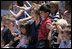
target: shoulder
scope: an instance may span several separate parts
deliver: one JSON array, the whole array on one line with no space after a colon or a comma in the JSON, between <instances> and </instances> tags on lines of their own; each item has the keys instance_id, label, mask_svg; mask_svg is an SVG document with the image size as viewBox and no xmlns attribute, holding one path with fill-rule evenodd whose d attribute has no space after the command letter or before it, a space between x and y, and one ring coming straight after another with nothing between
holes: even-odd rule
<instances>
[{"instance_id":1,"label":"shoulder","mask_svg":"<svg viewBox=\"0 0 72 49\"><path fill-rule=\"evenodd\" d=\"M46 23L51 23L51 20L49 16L46 21Z\"/></svg>"},{"instance_id":2,"label":"shoulder","mask_svg":"<svg viewBox=\"0 0 72 49\"><path fill-rule=\"evenodd\" d=\"M67 14L68 11L67 10L63 13L66 14Z\"/></svg>"}]
</instances>

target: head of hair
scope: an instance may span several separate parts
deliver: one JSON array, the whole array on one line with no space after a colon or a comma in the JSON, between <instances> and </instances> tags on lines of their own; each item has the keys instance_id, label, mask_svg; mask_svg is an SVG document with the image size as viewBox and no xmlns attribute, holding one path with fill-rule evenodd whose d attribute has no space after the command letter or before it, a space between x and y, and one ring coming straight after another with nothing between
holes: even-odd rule
<instances>
[{"instance_id":1,"label":"head of hair","mask_svg":"<svg viewBox=\"0 0 72 49\"><path fill-rule=\"evenodd\" d=\"M58 11L59 7L59 3L61 2L57 1L50 1L50 4L54 5L54 6Z\"/></svg>"},{"instance_id":2,"label":"head of hair","mask_svg":"<svg viewBox=\"0 0 72 49\"><path fill-rule=\"evenodd\" d=\"M39 14L39 9L41 5L37 4L30 9L30 10L35 12L35 14L39 15L40 20L41 19L40 12Z\"/></svg>"},{"instance_id":3,"label":"head of hair","mask_svg":"<svg viewBox=\"0 0 72 49\"><path fill-rule=\"evenodd\" d=\"M29 35L30 33L30 26L29 22L25 21L25 22L19 25L19 28L25 28L26 30L26 34Z\"/></svg>"},{"instance_id":4,"label":"head of hair","mask_svg":"<svg viewBox=\"0 0 72 49\"><path fill-rule=\"evenodd\" d=\"M56 24L61 26L62 27L66 27L68 24L66 20L65 19L61 19L57 21Z\"/></svg>"},{"instance_id":5,"label":"head of hair","mask_svg":"<svg viewBox=\"0 0 72 49\"><path fill-rule=\"evenodd\" d=\"M13 16L9 16L9 14L7 14L2 17L2 22L5 22L6 24L7 20L9 24L11 22L14 23L15 22L15 18Z\"/></svg>"},{"instance_id":6,"label":"head of hair","mask_svg":"<svg viewBox=\"0 0 72 49\"><path fill-rule=\"evenodd\" d=\"M23 1L17 1L18 6L23 6Z\"/></svg>"},{"instance_id":7,"label":"head of hair","mask_svg":"<svg viewBox=\"0 0 72 49\"><path fill-rule=\"evenodd\" d=\"M33 7L29 10L33 11L32 10L37 14L39 15L39 11L40 5L38 4L34 5L36 6L31 6Z\"/></svg>"},{"instance_id":8,"label":"head of hair","mask_svg":"<svg viewBox=\"0 0 72 49\"><path fill-rule=\"evenodd\" d=\"M40 11L49 12L50 14L51 11L50 6L45 4L43 6L42 4L39 10Z\"/></svg>"}]
</instances>

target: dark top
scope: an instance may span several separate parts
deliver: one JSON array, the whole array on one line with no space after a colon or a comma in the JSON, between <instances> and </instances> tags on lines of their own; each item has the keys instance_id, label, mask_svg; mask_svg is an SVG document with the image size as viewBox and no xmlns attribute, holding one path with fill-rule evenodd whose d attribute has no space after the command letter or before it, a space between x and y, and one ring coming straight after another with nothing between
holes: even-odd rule
<instances>
[{"instance_id":1,"label":"dark top","mask_svg":"<svg viewBox=\"0 0 72 49\"><path fill-rule=\"evenodd\" d=\"M39 29L41 24L40 23L36 26L35 27L35 22L30 22L31 28L30 34L31 36L32 44L31 42L32 45L37 43L38 39L38 35Z\"/></svg>"},{"instance_id":2,"label":"dark top","mask_svg":"<svg viewBox=\"0 0 72 49\"><path fill-rule=\"evenodd\" d=\"M14 37L15 38L11 33L11 31L7 28L5 28L3 32L3 39L5 43L5 45L9 43L11 41L15 42L11 45L14 47L18 44L18 41L14 41Z\"/></svg>"}]
</instances>

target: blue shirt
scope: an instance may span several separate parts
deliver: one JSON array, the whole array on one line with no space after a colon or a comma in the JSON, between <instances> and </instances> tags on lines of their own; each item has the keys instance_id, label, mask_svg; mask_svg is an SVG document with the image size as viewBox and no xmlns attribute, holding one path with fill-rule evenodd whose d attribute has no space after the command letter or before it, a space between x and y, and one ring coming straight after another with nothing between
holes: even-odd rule
<instances>
[{"instance_id":1,"label":"blue shirt","mask_svg":"<svg viewBox=\"0 0 72 49\"><path fill-rule=\"evenodd\" d=\"M71 48L71 40L69 40L65 45L64 41L61 42L59 48Z\"/></svg>"},{"instance_id":2,"label":"blue shirt","mask_svg":"<svg viewBox=\"0 0 72 49\"><path fill-rule=\"evenodd\" d=\"M15 19L18 20L25 18L25 13L24 12L21 14L22 15ZM12 11L16 14L21 10L19 10L13 9L15 10Z\"/></svg>"}]
</instances>

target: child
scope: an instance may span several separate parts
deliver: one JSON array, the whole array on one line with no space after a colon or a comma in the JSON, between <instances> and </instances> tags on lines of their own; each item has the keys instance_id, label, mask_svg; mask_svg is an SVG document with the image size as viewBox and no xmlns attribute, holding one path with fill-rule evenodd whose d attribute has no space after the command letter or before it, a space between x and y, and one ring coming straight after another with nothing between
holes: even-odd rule
<instances>
[{"instance_id":1,"label":"child","mask_svg":"<svg viewBox=\"0 0 72 49\"><path fill-rule=\"evenodd\" d=\"M69 3L65 3L67 4L65 5L67 9L66 10L64 13L64 17L62 18L66 19L69 24L71 24L71 2L67 2Z\"/></svg>"},{"instance_id":2,"label":"child","mask_svg":"<svg viewBox=\"0 0 72 49\"><path fill-rule=\"evenodd\" d=\"M59 10L59 1L50 1L51 12L49 16L50 16L52 22L55 21L56 21L60 18L58 10Z\"/></svg>"},{"instance_id":3,"label":"child","mask_svg":"<svg viewBox=\"0 0 72 49\"><path fill-rule=\"evenodd\" d=\"M17 48L27 48L29 44L30 38L29 33L30 35L30 27L29 23L25 22L27 23L21 24L20 24L19 28L20 26L21 35L19 36L20 38L20 42L19 43L16 47ZM20 37L20 36L21 36L22 37Z\"/></svg>"},{"instance_id":4,"label":"child","mask_svg":"<svg viewBox=\"0 0 72 49\"><path fill-rule=\"evenodd\" d=\"M5 28L3 32L3 39L5 43L4 46L4 48L12 46L15 47L18 41L14 42L14 40L15 36L20 35L16 33L20 33L16 31L14 27L15 26L14 22L15 24L15 19L13 18L8 17L10 16L6 16L3 18L3 22L5 26Z\"/></svg>"},{"instance_id":5,"label":"child","mask_svg":"<svg viewBox=\"0 0 72 49\"><path fill-rule=\"evenodd\" d=\"M66 20L62 19L58 20L54 25L53 23L51 30L50 28L49 38L48 36L49 41L53 41L51 43L52 48L58 48L61 41L61 30L65 28L68 24Z\"/></svg>"},{"instance_id":6,"label":"child","mask_svg":"<svg viewBox=\"0 0 72 49\"><path fill-rule=\"evenodd\" d=\"M71 48L71 29L70 28L66 28L64 29L63 29L61 33L62 35L61 36L62 40L60 44L59 48Z\"/></svg>"},{"instance_id":7,"label":"child","mask_svg":"<svg viewBox=\"0 0 72 49\"><path fill-rule=\"evenodd\" d=\"M49 17L50 11L50 6L48 5L49 6L45 5L42 5L39 10L40 12L41 18L45 20L42 20L39 32L38 37L38 42L36 47L39 48L48 48L48 42L47 37L50 30L49 27L50 28L49 24L50 26L51 22L51 21ZM49 28L47 28L48 26Z\"/></svg>"}]
</instances>

